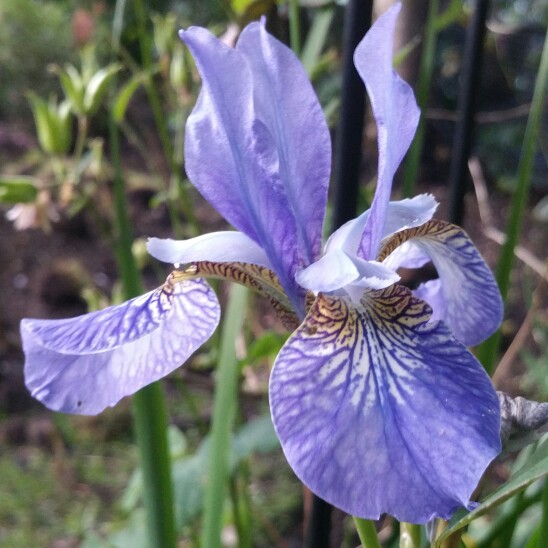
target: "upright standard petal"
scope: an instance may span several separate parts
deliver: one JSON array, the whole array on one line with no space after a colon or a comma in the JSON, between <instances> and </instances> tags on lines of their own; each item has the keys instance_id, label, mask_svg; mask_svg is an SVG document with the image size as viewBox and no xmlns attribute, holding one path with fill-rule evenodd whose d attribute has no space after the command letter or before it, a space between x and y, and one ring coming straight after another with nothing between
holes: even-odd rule
<instances>
[{"instance_id":1,"label":"upright standard petal","mask_svg":"<svg viewBox=\"0 0 548 548\"><path fill-rule=\"evenodd\" d=\"M398 285L379 291L366 292L360 308L355 308L343 299L320 295L303 323L284 345L274 365L270 383L270 401L274 423L288 461L301 480L316 494L350 514L369 519L378 519L384 511L405 522L424 523L436 517L448 518L459 506L469 506L470 497L487 465L500 451L500 419L498 399L488 377L481 366L462 344L455 340L442 322L429 322L430 307L413 296L407 288Z\"/></svg>"},{"instance_id":2,"label":"upright standard petal","mask_svg":"<svg viewBox=\"0 0 548 548\"><path fill-rule=\"evenodd\" d=\"M367 88L378 130L379 161L377 187L369 216L367 220L358 254L365 259L375 259L379 249L394 175L410 145L416 130L420 115L413 92L409 85L400 78L392 67L393 39L397 17L402 6L398 2L378 19L359 44L354 55L354 61L357 69Z\"/></svg>"},{"instance_id":3,"label":"upright standard petal","mask_svg":"<svg viewBox=\"0 0 548 548\"><path fill-rule=\"evenodd\" d=\"M420 287L418 295L426 300L434 310L434 317L443 319L458 340L467 346L472 346L480 343L498 329L503 317L503 304L497 284L491 271L468 236L461 228L441 220L431 220L419 227L399 232L385 242L380 254L379 260L388 264L393 268L405 263L409 256L409 245L414 253L418 249L419 255L428 256L436 268L440 281L426 284ZM407 243L407 249L400 244Z\"/></svg>"},{"instance_id":4,"label":"upright standard petal","mask_svg":"<svg viewBox=\"0 0 548 548\"><path fill-rule=\"evenodd\" d=\"M310 264L320 257L322 231L331 166L331 144L329 131L321 107L304 69L299 60L291 50L269 34L263 22L249 24L243 31L237 43L237 49L243 53L249 63L253 76L255 111L273 136L278 154L280 179L287 194L289 204L297 220L298 242L302 258L301 267Z\"/></svg>"},{"instance_id":5,"label":"upright standard petal","mask_svg":"<svg viewBox=\"0 0 548 548\"><path fill-rule=\"evenodd\" d=\"M122 398L163 377L187 360L192 353L211 336L219 321L219 306L215 294L204 280L189 280L173 284L168 281L164 286L118 306L68 320L44 320L24 319L20 325L25 355L25 382L32 395L52 410L69 413L96 414L115 404Z\"/></svg>"},{"instance_id":6,"label":"upright standard petal","mask_svg":"<svg viewBox=\"0 0 548 548\"><path fill-rule=\"evenodd\" d=\"M202 78L202 88L196 105L187 122L185 146L186 168L190 179L207 200L235 227L246 234L264 249L283 286L300 314L304 316L304 293L293 278L301 260L299 248L298 226L279 172L279 160L275 140L264 122L259 118L254 105L254 79L248 60L242 52L226 46L205 29L194 27L179 34L191 50Z\"/></svg>"}]
</instances>

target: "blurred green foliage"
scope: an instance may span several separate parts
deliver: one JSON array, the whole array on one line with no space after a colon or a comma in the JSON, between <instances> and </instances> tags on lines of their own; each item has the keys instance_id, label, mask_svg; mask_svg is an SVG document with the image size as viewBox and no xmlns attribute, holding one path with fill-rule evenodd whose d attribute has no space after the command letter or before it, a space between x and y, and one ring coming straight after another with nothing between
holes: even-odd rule
<instances>
[{"instance_id":1,"label":"blurred green foliage","mask_svg":"<svg viewBox=\"0 0 548 548\"><path fill-rule=\"evenodd\" d=\"M33 0L0 0L0 75L0 118L11 119L19 118L23 112L29 112L24 92L32 89L36 94L47 95L53 91L59 91L55 79L48 78L46 68L51 62L61 63L74 59L75 53L73 46L71 27L71 14L63 3L51 1Z\"/></svg>"}]
</instances>

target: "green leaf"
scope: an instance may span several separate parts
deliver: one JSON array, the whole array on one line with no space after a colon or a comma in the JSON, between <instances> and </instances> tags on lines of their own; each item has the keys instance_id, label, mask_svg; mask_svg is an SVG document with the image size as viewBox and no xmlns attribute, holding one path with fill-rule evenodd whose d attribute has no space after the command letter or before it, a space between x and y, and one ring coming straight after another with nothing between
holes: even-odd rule
<instances>
[{"instance_id":1,"label":"green leaf","mask_svg":"<svg viewBox=\"0 0 548 548\"><path fill-rule=\"evenodd\" d=\"M545 436L537 445L523 464L517 471L513 473L509 481L487 497L479 506L444 531L436 540L434 546L439 547L444 540L457 531L471 523L475 519L485 514L512 497L526 489L530 485L536 481L548 475L548 436Z\"/></svg>"},{"instance_id":2,"label":"green leaf","mask_svg":"<svg viewBox=\"0 0 548 548\"><path fill-rule=\"evenodd\" d=\"M335 12L331 6L317 11L314 16L311 28L309 32L301 53L301 61L308 75L311 76L319 61L320 55L324 48L328 34L329 29Z\"/></svg>"},{"instance_id":3,"label":"green leaf","mask_svg":"<svg viewBox=\"0 0 548 548\"><path fill-rule=\"evenodd\" d=\"M53 129L51 126L48 106L47 102L32 92L28 92L27 96L30 103L35 123L38 140L42 149L46 152L50 153L54 152Z\"/></svg>"},{"instance_id":4,"label":"green leaf","mask_svg":"<svg viewBox=\"0 0 548 548\"><path fill-rule=\"evenodd\" d=\"M97 71L90 79L86 87L83 101L84 111L85 115L92 115L97 111L103 98L108 86L117 72L121 69L121 66L117 64L112 64Z\"/></svg>"},{"instance_id":5,"label":"green leaf","mask_svg":"<svg viewBox=\"0 0 548 548\"><path fill-rule=\"evenodd\" d=\"M140 85L146 81L147 77L144 73L138 73L133 76L120 90L117 94L114 100L113 109L112 109L114 118L117 123L121 122L125 116L127 108L131 99Z\"/></svg>"},{"instance_id":6,"label":"green leaf","mask_svg":"<svg viewBox=\"0 0 548 548\"><path fill-rule=\"evenodd\" d=\"M246 358L241 361L241 365L246 364L253 363L278 353L288 338L288 334L280 334L273 331L268 331L250 344Z\"/></svg>"},{"instance_id":7,"label":"green leaf","mask_svg":"<svg viewBox=\"0 0 548 548\"><path fill-rule=\"evenodd\" d=\"M84 114L84 84L81 76L77 69L72 64L67 64L64 69L57 69L56 71L58 74L60 82L66 97L69 102L74 113L79 114Z\"/></svg>"},{"instance_id":8,"label":"green leaf","mask_svg":"<svg viewBox=\"0 0 548 548\"><path fill-rule=\"evenodd\" d=\"M14 177L0 177L0 202L9 204L24 203L29 203L34 202L38 194L37 185L37 179L21 176L16 176Z\"/></svg>"},{"instance_id":9,"label":"green leaf","mask_svg":"<svg viewBox=\"0 0 548 548\"><path fill-rule=\"evenodd\" d=\"M69 101L65 99L58 107L54 102L50 102L49 109L50 124L53 132L53 144L56 153L63 154L67 152L70 146L72 138L71 113L71 106Z\"/></svg>"},{"instance_id":10,"label":"green leaf","mask_svg":"<svg viewBox=\"0 0 548 548\"><path fill-rule=\"evenodd\" d=\"M177 459L173 463L172 468L177 527L178 531L201 513L203 507L205 490L208 479L208 463L211 447L210 437L205 437L194 456ZM232 439L229 461L229 473L233 474L241 462L255 453L264 453L272 451L280 445L269 415L265 415L252 420L241 427Z\"/></svg>"},{"instance_id":11,"label":"green leaf","mask_svg":"<svg viewBox=\"0 0 548 548\"><path fill-rule=\"evenodd\" d=\"M255 4L255 0L231 0L230 4L231 4L232 8L237 15L242 15L254 2Z\"/></svg>"},{"instance_id":12,"label":"green leaf","mask_svg":"<svg viewBox=\"0 0 548 548\"><path fill-rule=\"evenodd\" d=\"M236 466L243 460L255 453L265 453L270 452L278 448L280 444L272 423L270 415L264 415L246 423L237 433L234 437L232 446L234 461L234 466Z\"/></svg>"}]
</instances>

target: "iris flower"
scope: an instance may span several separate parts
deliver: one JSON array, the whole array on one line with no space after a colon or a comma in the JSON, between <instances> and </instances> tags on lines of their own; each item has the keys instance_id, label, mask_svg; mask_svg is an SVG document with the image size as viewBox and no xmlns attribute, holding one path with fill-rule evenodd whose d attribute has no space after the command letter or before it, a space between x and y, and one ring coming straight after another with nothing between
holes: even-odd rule
<instances>
[{"instance_id":1,"label":"iris flower","mask_svg":"<svg viewBox=\"0 0 548 548\"><path fill-rule=\"evenodd\" d=\"M423 523L435 517L448 518L459 506L471 507L470 497L487 465L500 452L498 399L487 375L467 348L491 335L501 322L502 304L494 278L467 235L459 227L431 218L437 205L430 194L390 203L392 179L414 135L419 116L413 92L392 69L393 34L400 5L396 5L377 20L355 51L355 65L367 88L378 129L379 162L377 187L371 209L334 232L322 248L322 233L330 172L331 148L328 129L318 101L300 63L290 50L267 33L263 22L253 22L243 30L235 48L229 48L204 28L193 27L179 33L193 55L202 78L202 90L187 123L185 151L187 175L203 196L238 230L211 233L184 241L149 239L149 253L176 267L162 287L120 305L72 319L60 320L25 319L22 323L26 382L33 396L55 411L93 415L173 371L210 337L219 322L219 303L204 277L222 278L245 284L269 298L285 324L294 330L275 360L269 386L271 413L283 450L293 471L315 494L352 515L373 519L386 512L405 522ZM431 260L439 276L412 291L399 283L398 267L419 267Z\"/></svg>"}]
</instances>

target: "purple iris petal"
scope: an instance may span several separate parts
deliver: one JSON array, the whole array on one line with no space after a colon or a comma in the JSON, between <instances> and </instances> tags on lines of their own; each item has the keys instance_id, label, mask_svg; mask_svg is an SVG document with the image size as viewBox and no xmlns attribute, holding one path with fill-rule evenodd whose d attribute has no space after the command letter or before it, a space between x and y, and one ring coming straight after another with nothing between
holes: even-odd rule
<instances>
[{"instance_id":1,"label":"purple iris petal","mask_svg":"<svg viewBox=\"0 0 548 548\"><path fill-rule=\"evenodd\" d=\"M258 116L267 127L274 138L279 160L279 174L297 223L299 247L303 256L300 266L306 266L320 257L322 228L326 205L331 163L331 144L329 132L321 107L304 69L295 55L290 49L268 34L263 23L252 23L244 29L237 43L237 50L243 53L248 60L253 76L255 110Z\"/></svg>"},{"instance_id":2,"label":"purple iris petal","mask_svg":"<svg viewBox=\"0 0 548 548\"><path fill-rule=\"evenodd\" d=\"M300 251L297 224L284 183L280 178L280 165L275 136L258 116L254 101L254 77L246 55L225 45L205 29L194 27L179 34L192 52L202 78L202 88L196 105L187 122L185 146L186 168L190 179L207 200L235 227L249 236L263 248L288 295L299 313L304 314L304 293L294 280L294 275L304 254Z\"/></svg>"},{"instance_id":3,"label":"purple iris petal","mask_svg":"<svg viewBox=\"0 0 548 548\"><path fill-rule=\"evenodd\" d=\"M396 285L384 290L367 292L360 308L355 308L343 299L321 295L311 309L305 321L289 339L277 357L270 380L270 401L274 423L287 459L299 478L319 496L350 514L375 520L385 511L403 522L424 523L437 516L447 518L460 506L468 506L471 495L487 465L500 451L499 428L499 404L494 389L481 366L462 344L455 340L442 322L429 322L429 306L412 296L408 289Z\"/></svg>"},{"instance_id":4,"label":"purple iris petal","mask_svg":"<svg viewBox=\"0 0 548 548\"><path fill-rule=\"evenodd\" d=\"M24 319L20 325L26 359L25 366L26 384L33 396L55 411L83 414L97 414L109 406L113 406L122 398L163 377L187 360L192 353L211 336L219 321L219 307L215 294L204 280L193 280L162 287L120 305L72 319L62 320L44 320Z\"/></svg>"},{"instance_id":5,"label":"purple iris petal","mask_svg":"<svg viewBox=\"0 0 548 548\"><path fill-rule=\"evenodd\" d=\"M239 262L257 264L271 269L270 263L263 249L256 243L243 233L234 231L219 231L200 236L187 240L175 240L169 239L149 238L147 245L148 252L158 260L173 264L183 264L201 261L224 262Z\"/></svg>"},{"instance_id":6,"label":"purple iris petal","mask_svg":"<svg viewBox=\"0 0 548 548\"><path fill-rule=\"evenodd\" d=\"M419 285L413 292L415 296L429 304L432 309L432 314L431 321L444 320L447 316L447 303L443 295L442 283L440 279L430 280Z\"/></svg>"},{"instance_id":7,"label":"purple iris petal","mask_svg":"<svg viewBox=\"0 0 548 548\"><path fill-rule=\"evenodd\" d=\"M377 187L369 216L364 231L358 254L366 259L375 259L379 250L394 174L408 149L415 133L420 114L412 89L397 74L392 67L393 39L397 17L402 5L397 3L380 17L359 44L354 55L354 61L357 69L367 88L378 130L379 161Z\"/></svg>"},{"instance_id":8,"label":"purple iris petal","mask_svg":"<svg viewBox=\"0 0 548 548\"><path fill-rule=\"evenodd\" d=\"M457 226L440 221L431 221L410 234L416 234L407 242L430 258L437 270L441 284L420 289L421 294L434 309L435 317L443 316L443 320L449 327L457 339L467 346L472 346L480 343L498 329L503 317L503 305L498 287L491 271L465 232ZM406 262L406 248L401 245L386 261L393 268Z\"/></svg>"}]
</instances>

